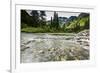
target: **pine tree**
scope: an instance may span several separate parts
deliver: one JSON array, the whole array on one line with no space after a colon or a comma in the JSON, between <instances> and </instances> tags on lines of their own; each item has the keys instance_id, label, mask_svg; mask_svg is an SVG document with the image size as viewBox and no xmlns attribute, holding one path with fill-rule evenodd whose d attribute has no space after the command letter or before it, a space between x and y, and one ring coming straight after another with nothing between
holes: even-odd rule
<instances>
[{"instance_id":1,"label":"pine tree","mask_svg":"<svg viewBox=\"0 0 100 73\"><path fill-rule=\"evenodd\" d=\"M25 28L27 26L32 26L33 21L32 20L31 16L29 16L29 14L25 11L27 10L21 10L21 28Z\"/></svg>"},{"instance_id":2,"label":"pine tree","mask_svg":"<svg viewBox=\"0 0 100 73\"><path fill-rule=\"evenodd\" d=\"M51 21L50 28L52 28L53 24L52 18L51 16Z\"/></svg>"},{"instance_id":3,"label":"pine tree","mask_svg":"<svg viewBox=\"0 0 100 73\"><path fill-rule=\"evenodd\" d=\"M57 16L57 23L56 27L58 30L59 26L59 22L58 13L56 14Z\"/></svg>"},{"instance_id":4,"label":"pine tree","mask_svg":"<svg viewBox=\"0 0 100 73\"><path fill-rule=\"evenodd\" d=\"M59 25L59 20L58 15L55 11L54 13L53 22L53 27L56 29L58 29Z\"/></svg>"},{"instance_id":5,"label":"pine tree","mask_svg":"<svg viewBox=\"0 0 100 73\"><path fill-rule=\"evenodd\" d=\"M37 10L32 10L31 15L32 15L33 23L32 27L38 27L39 25L39 14Z\"/></svg>"},{"instance_id":6,"label":"pine tree","mask_svg":"<svg viewBox=\"0 0 100 73\"><path fill-rule=\"evenodd\" d=\"M45 11L40 11L40 27L42 27L46 25L46 20L45 15L46 17Z\"/></svg>"}]
</instances>

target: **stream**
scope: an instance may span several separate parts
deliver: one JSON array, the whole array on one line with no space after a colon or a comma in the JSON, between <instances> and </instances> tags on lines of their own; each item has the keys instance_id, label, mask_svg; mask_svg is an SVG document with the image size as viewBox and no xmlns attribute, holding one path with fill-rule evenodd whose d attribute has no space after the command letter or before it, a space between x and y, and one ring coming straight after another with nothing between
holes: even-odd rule
<instances>
[{"instance_id":1,"label":"stream","mask_svg":"<svg viewBox=\"0 0 100 73\"><path fill-rule=\"evenodd\" d=\"M89 36L77 34L71 33L73 34L65 33L58 34L46 33L23 33L22 31L21 36L21 47L20 51L21 51L20 55L20 59L21 63L25 63L40 62L56 61L62 61L77 60L88 60L89 58Z\"/></svg>"}]
</instances>

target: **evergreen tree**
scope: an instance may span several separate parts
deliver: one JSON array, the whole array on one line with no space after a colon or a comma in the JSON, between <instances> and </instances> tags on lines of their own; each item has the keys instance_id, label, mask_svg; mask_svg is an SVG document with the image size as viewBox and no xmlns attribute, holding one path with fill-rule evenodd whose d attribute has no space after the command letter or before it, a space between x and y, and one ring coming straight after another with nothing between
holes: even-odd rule
<instances>
[{"instance_id":1,"label":"evergreen tree","mask_svg":"<svg viewBox=\"0 0 100 73\"><path fill-rule=\"evenodd\" d=\"M45 15L46 17L45 11L40 11L40 27L42 27L46 25L46 20Z\"/></svg>"},{"instance_id":2,"label":"evergreen tree","mask_svg":"<svg viewBox=\"0 0 100 73\"><path fill-rule=\"evenodd\" d=\"M38 27L39 25L39 14L37 10L32 10L31 15L32 15L33 23L32 27Z\"/></svg>"},{"instance_id":3,"label":"evergreen tree","mask_svg":"<svg viewBox=\"0 0 100 73\"><path fill-rule=\"evenodd\" d=\"M53 26L53 21L51 16L51 21L50 28L54 27Z\"/></svg>"},{"instance_id":4,"label":"evergreen tree","mask_svg":"<svg viewBox=\"0 0 100 73\"><path fill-rule=\"evenodd\" d=\"M59 26L59 22L58 13L56 14L57 16L57 23L56 27L58 30Z\"/></svg>"},{"instance_id":5,"label":"evergreen tree","mask_svg":"<svg viewBox=\"0 0 100 73\"><path fill-rule=\"evenodd\" d=\"M88 25L90 24L89 17L88 16L88 20L85 22L84 29L89 29L90 26Z\"/></svg>"},{"instance_id":6,"label":"evergreen tree","mask_svg":"<svg viewBox=\"0 0 100 73\"><path fill-rule=\"evenodd\" d=\"M53 22L53 27L56 29L58 29L59 25L59 20L58 15L55 11L54 13Z\"/></svg>"},{"instance_id":7,"label":"evergreen tree","mask_svg":"<svg viewBox=\"0 0 100 73\"><path fill-rule=\"evenodd\" d=\"M29 14L25 11L27 10L21 10L21 28L23 28L27 26L31 26L32 22L33 22L31 16L29 16Z\"/></svg>"}]
</instances>

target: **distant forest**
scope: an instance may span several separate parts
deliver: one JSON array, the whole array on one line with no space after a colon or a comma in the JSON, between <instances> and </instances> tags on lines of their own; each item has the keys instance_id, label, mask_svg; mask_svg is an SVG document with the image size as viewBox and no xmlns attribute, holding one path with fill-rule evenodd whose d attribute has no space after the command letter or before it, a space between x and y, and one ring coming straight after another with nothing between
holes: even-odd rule
<instances>
[{"instance_id":1,"label":"distant forest","mask_svg":"<svg viewBox=\"0 0 100 73\"><path fill-rule=\"evenodd\" d=\"M26 32L41 33L59 33L74 32L79 32L86 29L89 29L90 19L90 14L88 13L80 13L79 16L70 16L68 19L65 15L65 17L57 16L59 15L55 10L52 18L51 16L51 19L49 20L46 19L46 11L44 11L32 10L30 14L32 15L29 15L26 10L21 10L21 32Z\"/></svg>"}]
</instances>

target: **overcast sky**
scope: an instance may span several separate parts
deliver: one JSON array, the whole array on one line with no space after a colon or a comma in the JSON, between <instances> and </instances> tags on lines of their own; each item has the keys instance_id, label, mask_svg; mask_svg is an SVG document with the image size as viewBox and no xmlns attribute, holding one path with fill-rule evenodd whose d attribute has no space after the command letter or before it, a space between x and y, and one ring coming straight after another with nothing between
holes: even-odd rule
<instances>
[{"instance_id":1,"label":"overcast sky","mask_svg":"<svg viewBox=\"0 0 100 73\"><path fill-rule=\"evenodd\" d=\"M77 16L81 13L77 12L62 12L64 11L61 12L57 11L59 17L65 17L69 18L71 16ZM55 11L45 11L46 15L46 19L49 20L51 19L52 16L53 18L54 12ZM31 10L27 10L28 14L32 13L31 12Z\"/></svg>"}]
</instances>

